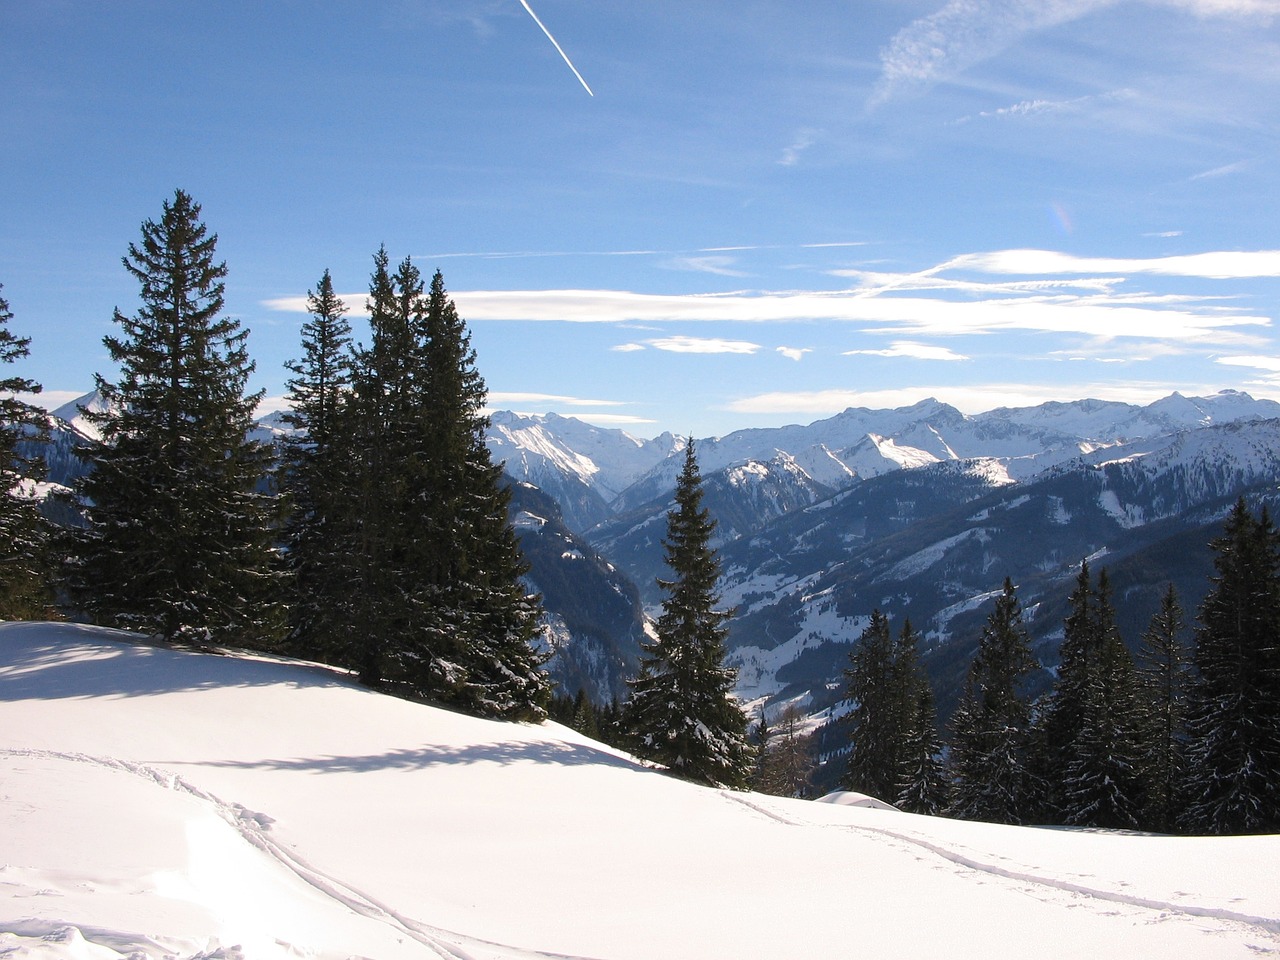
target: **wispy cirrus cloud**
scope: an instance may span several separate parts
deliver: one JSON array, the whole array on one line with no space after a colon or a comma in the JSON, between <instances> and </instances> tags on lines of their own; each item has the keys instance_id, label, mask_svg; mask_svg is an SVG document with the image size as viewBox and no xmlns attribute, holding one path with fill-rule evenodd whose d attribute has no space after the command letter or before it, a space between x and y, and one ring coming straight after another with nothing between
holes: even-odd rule
<instances>
[{"instance_id":1,"label":"wispy cirrus cloud","mask_svg":"<svg viewBox=\"0 0 1280 960\"><path fill-rule=\"evenodd\" d=\"M707 273L720 276L743 277L748 274L734 267L736 260L732 257L720 254L710 254L706 255L683 257L669 261L665 264L668 268L693 272Z\"/></svg>"},{"instance_id":2,"label":"wispy cirrus cloud","mask_svg":"<svg viewBox=\"0 0 1280 960\"><path fill-rule=\"evenodd\" d=\"M943 361L965 361L971 358L941 346L925 344L913 341L898 341L883 349L860 349L844 351L843 355L848 356L858 355Z\"/></svg>"},{"instance_id":3,"label":"wispy cirrus cloud","mask_svg":"<svg viewBox=\"0 0 1280 960\"><path fill-rule=\"evenodd\" d=\"M504 406L527 404L551 404L574 407L585 406L621 406L626 404L622 401L592 399L533 392L511 392L493 391L488 394L489 405L498 404Z\"/></svg>"},{"instance_id":4,"label":"wispy cirrus cloud","mask_svg":"<svg viewBox=\"0 0 1280 960\"><path fill-rule=\"evenodd\" d=\"M1026 34L1068 22L1109 4L1115 0L950 0L941 9L926 17L918 19L898 32L881 52L881 75L872 97L872 104L883 103L905 89L920 88L950 78L1004 50Z\"/></svg>"},{"instance_id":5,"label":"wispy cirrus cloud","mask_svg":"<svg viewBox=\"0 0 1280 960\"><path fill-rule=\"evenodd\" d=\"M962 268L992 274L1016 275L1073 274L1103 273L1116 274L1152 274L1213 279L1234 279L1280 277L1280 250L1236 251L1223 251L1152 258L1125 258L1085 257L1045 250L1015 249L958 257L942 266L949 269Z\"/></svg>"},{"instance_id":6,"label":"wispy cirrus cloud","mask_svg":"<svg viewBox=\"0 0 1280 960\"><path fill-rule=\"evenodd\" d=\"M881 73L870 100L873 106L884 103L903 92L927 87L956 77L973 66L1001 53L1028 35L1066 24L1102 9L1116 5L1122 0L949 0L939 10L902 28L881 51ZM1152 0L1206 18L1227 16L1270 19L1280 13L1276 0Z\"/></svg>"},{"instance_id":7,"label":"wispy cirrus cloud","mask_svg":"<svg viewBox=\"0 0 1280 960\"><path fill-rule=\"evenodd\" d=\"M817 143L818 131L810 129L804 129L797 132L790 144L784 149L777 163L782 166L794 166L799 163L804 153Z\"/></svg>"},{"instance_id":8,"label":"wispy cirrus cloud","mask_svg":"<svg viewBox=\"0 0 1280 960\"><path fill-rule=\"evenodd\" d=\"M1216 179L1244 172L1254 165L1253 160L1243 160L1210 169L1193 175L1188 179L1193 182L1208 179Z\"/></svg>"},{"instance_id":9,"label":"wispy cirrus cloud","mask_svg":"<svg viewBox=\"0 0 1280 960\"><path fill-rule=\"evenodd\" d=\"M648 339L640 343L631 343L612 348L617 351L630 351L649 347L660 351L690 354L753 354L762 349L761 345L747 341L718 338L705 338L682 335Z\"/></svg>"},{"instance_id":10,"label":"wispy cirrus cloud","mask_svg":"<svg viewBox=\"0 0 1280 960\"><path fill-rule=\"evenodd\" d=\"M822 321L851 323L864 332L911 339L1024 331L1069 334L1109 341L1125 338L1227 347L1240 354L1258 329L1269 327L1272 321L1225 288L1222 293L1127 291L1122 288L1136 275L1231 280L1280 277L1280 250L1217 251L1152 258L1083 257L1049 250L1021 249L964 254L923 270L899 273L851 268L834 273L855 283L841 290L742 290L724 293L651 294L605 289L465 291L452 294L463 316L472 322L489 320L660 325L704 321L755 323ZM663 338L620 345L617 350L648 348L685 352L754 352L762 348L755 343L697 338ZM305 297L285 297L264 302L269 309L306 312ZM346 298L355 314L364 305L363 293Z\"/></svg>"}]
</instances>

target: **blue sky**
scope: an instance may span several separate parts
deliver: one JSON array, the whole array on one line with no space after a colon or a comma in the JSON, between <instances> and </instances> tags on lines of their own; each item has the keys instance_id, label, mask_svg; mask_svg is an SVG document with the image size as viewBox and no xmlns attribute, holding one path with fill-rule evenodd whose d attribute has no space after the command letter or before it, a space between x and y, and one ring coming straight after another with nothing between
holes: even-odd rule
<instances>
[{"instance_id":1,"label":"blue sky","mask_svg":"<svg viewBox=\"0 0 1280 960\"><path fill-rule=\"evenodd\" d=\"M327 267L358 318L375 250L440 271L470 327L494 408L568 414L649 437L665 430L711 437L742 427L813 421L851 406L902 406L933 395L967 412L1090 396L1136 402L1233 388L1280 400L1280 0L812 0L806 3L643 0L389 0L367 3L0 0L0 285L33 354L20 369L58 399L89 390L94 371L115 375L102 344L114 309L135 310L138 290L119 259L178 186L199 200L228 267L227 309L249 328L256 386L279 398L304 318L297 306Z\"/></svg>"}]
</instances>

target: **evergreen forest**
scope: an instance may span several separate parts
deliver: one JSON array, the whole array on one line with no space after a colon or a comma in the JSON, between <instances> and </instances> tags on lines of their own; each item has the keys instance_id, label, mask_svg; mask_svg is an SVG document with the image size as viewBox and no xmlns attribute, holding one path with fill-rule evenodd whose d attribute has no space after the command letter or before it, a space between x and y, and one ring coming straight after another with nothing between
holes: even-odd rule
<instances>
[{"instance_id":1,"label":"evergreen forest","mask_svg":"<svg viewBox=\"0 0 1280 960\"><path fill-rule=\"evenodd\" d=\"M543 667L539 598L525 585L527 569L508 515L511 493L485 442L487 390L467 328L438 273L426 278L408 257L395 264L385 248L373 253L363 330L355 331L326 269L310 292L297 358L288 364L289 438L279 450L250 439L260 394L249 392L248 332L224 310L226 268L196 200L178 189L128 247L122 265L140 288L135 309L116 309L105 347L115 369L95 377L102 407L83 412L96 431L78 450L84 476L58 508L76 520L55 524L41 508L41 458L23 454L48 432L44 411L17 398L39 393L40 385L20 376L0 377L0 619L71 618L126 629L168 645L265 651L338 665L372 688L491 718L536 722L551 716L699 784L801 797L812 795L820 767L839 767L839 785L914 812L985 821L1203 834L1280 831L1280 535L1267 511L1239 500L1212 543L1215 574L1200 608L1188 614L1172 586L1136 643L1121 637L1108 571L1080 562L1049 691L1033 697L1029 680L1042 666L1032 651L1013 579L995 595L953 715L942 719L921 661L922 638L905 617L899 626L877 610L850 648L844 713L817 734L796 703L750 717L733 694L737 674L725 664L728 611L716 589L721 573L694 443L687 443L663 542L669 577L658 580L665 597L625 703L600 704L554 688ZM28 355L30 340L12 333L10 305L0 297L0 361L7 369Z\"/></svg>"}]
</instances>

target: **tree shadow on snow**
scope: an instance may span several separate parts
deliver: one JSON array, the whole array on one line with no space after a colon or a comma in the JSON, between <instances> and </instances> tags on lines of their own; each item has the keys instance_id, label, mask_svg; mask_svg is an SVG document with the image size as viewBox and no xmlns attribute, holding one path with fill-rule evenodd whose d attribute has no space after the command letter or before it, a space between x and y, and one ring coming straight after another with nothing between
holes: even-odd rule
<instances>
[{"instance_id":1,"label":"tree shadow on snow","mask_svg":"<svg viewBox=\"0 0 1280 960\"><path fill-rule=\"evenodd\" d=\"M79 699L102 697L129 697L222 688L280 685L306 686L350 683L326 670L311 670L306 678L298 675L310 665L266 661L246 662L240 659L173 649L123 632L79 624L14 622L0 624L0 701Z\"/></svg>"},{"instance_id":2,"label":"tree shadow on snow","mask_svg":"<svg viewBox=\"0 0 1280 960\"><path fill-rule=\"evenodd\" d=\"M608 750L579 744L551 741L528 742L506 741L455 747L429 744L416 748L398 748L381 754L358 756L328 756L305 758L204 762L202 766L324 773L356 773L389 770L413 770L443 765L490 764L506 766L524 763L565 766L609 766L627 769L645 769L641 764L618 756Z\"/></svg>"}]
</instances>

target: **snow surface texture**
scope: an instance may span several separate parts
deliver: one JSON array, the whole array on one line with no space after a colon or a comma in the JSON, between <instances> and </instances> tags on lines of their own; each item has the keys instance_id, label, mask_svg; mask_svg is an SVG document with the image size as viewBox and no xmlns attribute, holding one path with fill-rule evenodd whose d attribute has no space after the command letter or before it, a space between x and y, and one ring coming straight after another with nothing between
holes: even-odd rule
<instances>
[{"instance_id":1,"label":"snow surface texture","mask_svg":"<svg viewBox=\"0 0 1280 960\"><path fill-rule=\"evenodd\" d=\"M670 779L559 726L501 725L373 694L326 668L264 658L217 657L133 644L110 631L70 625L0 624L0 956L68 960L136 958L543 958L621 960L872 956L934 958L1252 957L1280 951L1280 837L1201 839L1002 827L911 816L840 795L825 805L699 788Z\"/></svg>"}]
</instances>

